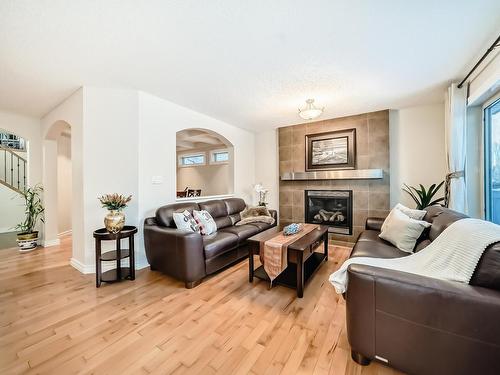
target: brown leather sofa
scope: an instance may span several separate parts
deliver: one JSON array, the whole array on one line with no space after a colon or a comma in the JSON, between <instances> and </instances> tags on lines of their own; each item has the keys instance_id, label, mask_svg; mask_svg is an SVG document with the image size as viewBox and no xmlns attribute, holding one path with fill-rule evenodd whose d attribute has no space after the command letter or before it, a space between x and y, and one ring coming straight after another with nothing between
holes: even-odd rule
<instances>
[{"instance_id":1,"label":"brown leather sofa","mask_svg":"<svg viewBox=\"0 0 500 375\"><path fill-rule=\"evenodd\" d=\"M365 366L372 360L378 360L410 374L500 374L500 242L486 248L469 285L436 279L364 265L351 265L348 270L348 288L345 294L348 338L352 351L352 359ZM366 223L366 231L362 231L350 257L366 256L371 257L394 258L408 255L378 237L384 219L369 218ZM442 207L434 206L427 209L425 220L433 224L421 237L414 251L419 251L429 244L447 227L455 221L467 216Z\"/></svg>"},{"instance_id":2,"label":"brown leather sofa","mask_svg":"<svg viewBox=\"0 0 500 375\"><path fill-rule=\"evenodd\" d=\"M234 224L240 220L240 212L244 210L246 206L244 200L237 198L230 198L196 203L190 202L167 205L157 209L155 217L146 218L144 224L144 236L146 256L152 270L157 270L185 282L186 288L191 288L199 284L204 277L248 256L247 239L252 236L276 225L276 210L269 210L275 221L273 225L260 222L238 226ZM198 233L182 231L177 229L173 220L173 213L185 210L191 211L196 210L207 210L215 220L218 229L216 233L209 235L202 235Z\"/></svg>"}]
</instances>

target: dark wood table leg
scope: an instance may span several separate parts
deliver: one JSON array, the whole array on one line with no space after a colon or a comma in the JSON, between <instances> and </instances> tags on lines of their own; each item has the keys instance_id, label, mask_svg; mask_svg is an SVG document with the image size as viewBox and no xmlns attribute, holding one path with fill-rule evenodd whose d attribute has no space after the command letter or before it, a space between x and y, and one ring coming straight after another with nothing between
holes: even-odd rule
<instances>
[{"instance_id":1,"label":"dark wood table leg","mask_svg":"<svg viewBox=\"0 0 500 375\"><path fill-rule=\"evenodd\" d=\"M301 252L297 252L297 280L296 284L297 294L298 299L303 297L304 283L304 270L303 257L303 253Z\"/></svg>"},{"instance_id":2,"label":"dark wood table leg","mask_svg":"<svg viewBox=\"0 0 500 375\"><path fill-rule=\"evenodd\" d=\"M96 253L95 257L96 261L96 287L99 288L101 284L101 240L99 239L95 239L95 245Z\"/></svg>"},{"instance_id":3,"label":"dark wood table leg","mask_svg":"<svg viewBox=\"0 0 500 375\"><path fill-rule=\"evenodd\" d=\"M129 253L130 251L129 258L130 274L130 278L131 280L135 280L135 256L134 241L134 237L132 234L129 238Z\"/></svg>"},{"instance_id":4,"label":"dark wood table leg","mask_svg":"<svg viewBox=\"0 0 500 375\"><path fill-rule=\"evenodd\" d=\"M117 261L117 280L121 280L121 240L119 237L116 241L116 245Z\"/></svg>"},{"instance_id":5,"label":"dark wood table leg","mask_svg":"<svg viewBox=\"0 0 500 375\"><path fill-rule=\"evenodd\" d=\"M249 256L249 282L251 283L253 282L254 272L254 247L251 243L249 246L248 254L249 253L248 258Z\"/></svg>"},{"instance_id":6,"label":"dark wood table leg","mask_svg":"<svg viewBox=\"0 0 500 375\"><path fill-rule=\"evenodd\" d=\"M329 242L328 233L327 231L324 236L324 247L325 261L328 261L328 246Z\"/></svg>"}]
</instances>

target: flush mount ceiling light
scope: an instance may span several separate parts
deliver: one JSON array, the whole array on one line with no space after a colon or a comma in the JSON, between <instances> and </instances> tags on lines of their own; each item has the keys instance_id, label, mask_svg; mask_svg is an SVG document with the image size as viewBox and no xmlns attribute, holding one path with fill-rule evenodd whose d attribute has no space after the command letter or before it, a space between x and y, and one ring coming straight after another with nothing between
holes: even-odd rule
<instances>
[{"instance_id":1,"label":"flush mount ceiling light","mask_svg":"<svg viewBox=\"0 0 500 375\"><path fill-rule=\"evenodd\" d=\"M318 117L323 113L324 109L324 107L320 108L317 108L314 104L314 99L306 99L306 104L303 108L299 108L298 112L300 117L305 120L310 120L314 119Z\"/></svg>"}]
</instances>

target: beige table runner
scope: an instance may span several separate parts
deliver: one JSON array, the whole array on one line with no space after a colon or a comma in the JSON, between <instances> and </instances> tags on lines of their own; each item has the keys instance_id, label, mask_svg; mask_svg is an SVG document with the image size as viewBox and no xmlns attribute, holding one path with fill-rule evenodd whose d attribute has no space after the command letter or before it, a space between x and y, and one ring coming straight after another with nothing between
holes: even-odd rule
<instances>
[{"instance_id":1,"label":"beige table runner","mask_svg":"<svg viewBox=\"0 0 500 375\"><path fill-rule=\"evenodd\" d=\"M302 224L303 228L301 231L293 235L285 236L282 231L274 237L266 241L260 243L260 259L266 272L271 280L271 286L273 281L287 266L287 247L291 244L318 227L318 225L312 224Z\"/></svg>"}]
</instances>

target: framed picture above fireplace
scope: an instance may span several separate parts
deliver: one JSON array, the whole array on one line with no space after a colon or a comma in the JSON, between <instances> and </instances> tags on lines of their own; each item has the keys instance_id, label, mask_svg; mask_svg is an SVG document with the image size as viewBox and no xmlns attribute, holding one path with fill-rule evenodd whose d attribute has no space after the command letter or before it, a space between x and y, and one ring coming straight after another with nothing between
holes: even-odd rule
<instances>
[{"instance_id":1,"label":"framed picture above fireplace","mask_svg":"<svg viewBox=\"0 0 500 375\"><path fill-rule=\"evenodd\" d=\"M346 169L355 169L356 163L356 129L346 129L348 130L335 131L324 133L306 135L306 171Z\"/></svg>"}]
</instances>

